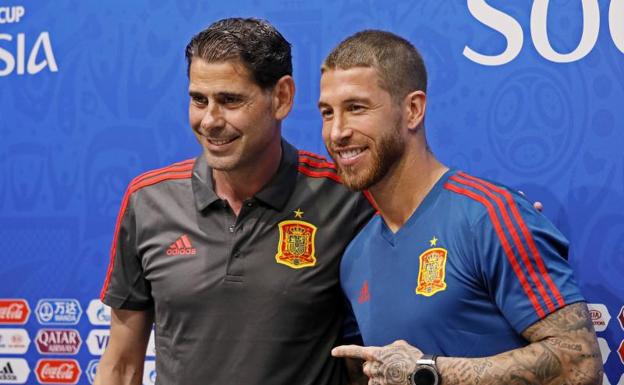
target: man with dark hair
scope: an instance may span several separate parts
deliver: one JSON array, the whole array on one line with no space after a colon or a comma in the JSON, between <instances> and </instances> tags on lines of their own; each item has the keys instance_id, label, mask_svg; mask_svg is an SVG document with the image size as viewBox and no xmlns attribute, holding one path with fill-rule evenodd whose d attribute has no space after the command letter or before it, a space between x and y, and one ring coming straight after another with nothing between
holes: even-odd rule
<instances>
[{"instance_id":1,"label":"man with dark hair","mask_svg":"<svg viewBox=\"0 0 624 385\"><path fill-rule=\"evenodd\" d=\"M589 313L566 261L568 242L558 230L515 191L446 166L437 160L427 146L424 123L426 104L426 74L422 59L416 49L405 39L384 31L363 31L348 38L332 51L322 66L319 107L323 120L323 137L344 184L355 190L369 189L380 211L349 244L341 263L341 283L354 311L366 347L351 345L334 348L333 356L365 359L363 371L369 378L369 384L453 385L458 384L599 384L602 378L600 354Z\"/></svg>"},{"instance_id":2,"label":"man with dark hair","mask_svg":"<svg viewBox=\"0 0 624 385\"><path fill-rule=\"evenodd\" d=\"M349 192L340 182L333 165L317 155L297 150L281 138L281 123L291 110L294 94L290 45L273 26L259 19L221 19L194 37L185 51L188 62L190 125L204 152L201 156L144 174L132 180L121 205L111 252L111 261L100 299L112 307L110 342L99 364L95 385L140 384L150 329L155 322L157 383L166 385L233 384L312 385L345 383L344 365L330 355L331 348L353 336L343 331L346 305L339 284L339 260L348 242L374 213L364 194Z\"/></svg>"}]
</instances>

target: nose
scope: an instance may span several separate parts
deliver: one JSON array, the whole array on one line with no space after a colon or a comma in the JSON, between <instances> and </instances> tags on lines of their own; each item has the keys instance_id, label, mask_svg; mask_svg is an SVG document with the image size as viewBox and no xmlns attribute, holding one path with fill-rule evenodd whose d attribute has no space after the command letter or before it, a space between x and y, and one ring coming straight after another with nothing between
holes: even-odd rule
<instances>
[{"instance_id":1,"label":"nose","mask_svg":"<svg viewBox=\"0 0 624 385\"><path fill-rule=\"evenodd\" d=\"M225 126L225 121L221 107L216 103L211 103L205 107L203 116L200 124L200 128L204 134L215 128L221 128Z\"/></svg>"},{"instance_id":2,"label":"nose","mask_svg":"<svg viewBox=\"0 0 624 385\"><path fill-rule=\"evenodd\" d=\"M329 136L332 142L338 144L343 142L351 136L352 132L344 118L340 114L336 114L332 120L328 122L329 126Z\"/></svg>"}]
</instances>

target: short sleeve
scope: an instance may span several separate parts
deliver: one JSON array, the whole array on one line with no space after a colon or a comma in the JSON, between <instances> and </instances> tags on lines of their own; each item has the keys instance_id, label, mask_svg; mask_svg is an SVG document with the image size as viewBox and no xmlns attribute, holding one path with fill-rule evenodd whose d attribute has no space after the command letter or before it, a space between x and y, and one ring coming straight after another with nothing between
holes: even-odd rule
<instances>
[{"instance_id":1,"label":"short sleeve","mask_svg":"<svg viewBox=\"0 0 624 385\"><path fill-rule=\"evenodd\" d=\"M506 319L518 333L522 333L527 327L551 313L569 304L584 300L579 290L571 268L567 261L569 242L544 215L538 212L525 199L510 191L498 200L493 200L485 215L475 224L473 230L475 253L478 257L478 263L483 275L483 279L490 295Z\"/></svg>"},{"instance_id":2,"label":"short sleeve","mask_svg":"<svg viewBox=\"0 0 624 385\"><path fill-rule=\"evenodd\" d=\"M111 249L111 259L101 294L101 300L112 308L134 310L145 310L153 306L153 300L151 296L151 288L149 282L145 278L137 245L136 219L133 202L136 197L130 187L124 196L118 217Z\"/></svg>"}]
</instances>

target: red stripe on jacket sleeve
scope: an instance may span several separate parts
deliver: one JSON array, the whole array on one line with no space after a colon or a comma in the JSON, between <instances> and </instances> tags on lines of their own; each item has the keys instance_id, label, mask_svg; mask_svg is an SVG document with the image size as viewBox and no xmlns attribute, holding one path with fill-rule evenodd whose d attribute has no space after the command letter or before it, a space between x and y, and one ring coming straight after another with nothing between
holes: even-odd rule
<instances>
[{"instance_id":1,"label":"red stripe on jacket sleeve","mask_svg":"<svg viewBox=\"0 0 624 385\"><path fill-rule=\"evenodd\" d=\"M522 288L532 304L536 312L540 318L544 318L546 314L545 313L523 272L514 254L500 223L493 205L486 198L466 189L447 182L444 187L459 194L467 196L483 204L486 208L494 227L496 233L500 240L506 255L511 265L513 270L521 284Z\"/></svg>"}]
</instances>

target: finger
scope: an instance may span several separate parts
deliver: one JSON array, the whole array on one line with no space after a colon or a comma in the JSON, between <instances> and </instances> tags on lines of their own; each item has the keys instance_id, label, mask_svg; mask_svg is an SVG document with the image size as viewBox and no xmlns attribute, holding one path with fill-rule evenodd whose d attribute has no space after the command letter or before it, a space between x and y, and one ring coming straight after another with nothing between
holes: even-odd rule
<instances>
[{"instance_id":1,"label":"finger","mask_svg":"<svg viewBox=\"0 0 624 385\"><path fill-rule=\"evenodd\" d=\"M379 369L381 365L382 364L378 361L366 361L363 367L363 372L368 378L373 377L379 375L380 371Z\"/></svg>"},{"instance_id":2,"label":"finger","mask_svg":"<svg viewBox=\"0 0 624 385\"><path fill-rule=\"evenodd\" d=\"M372 361L376 358L374 354L376 349L372 347L364 347L356 345L344 345L333 348L331 352L332 356L337 357L347 357L358 358L367 361Z\"/></svg>"}]
</instances>

